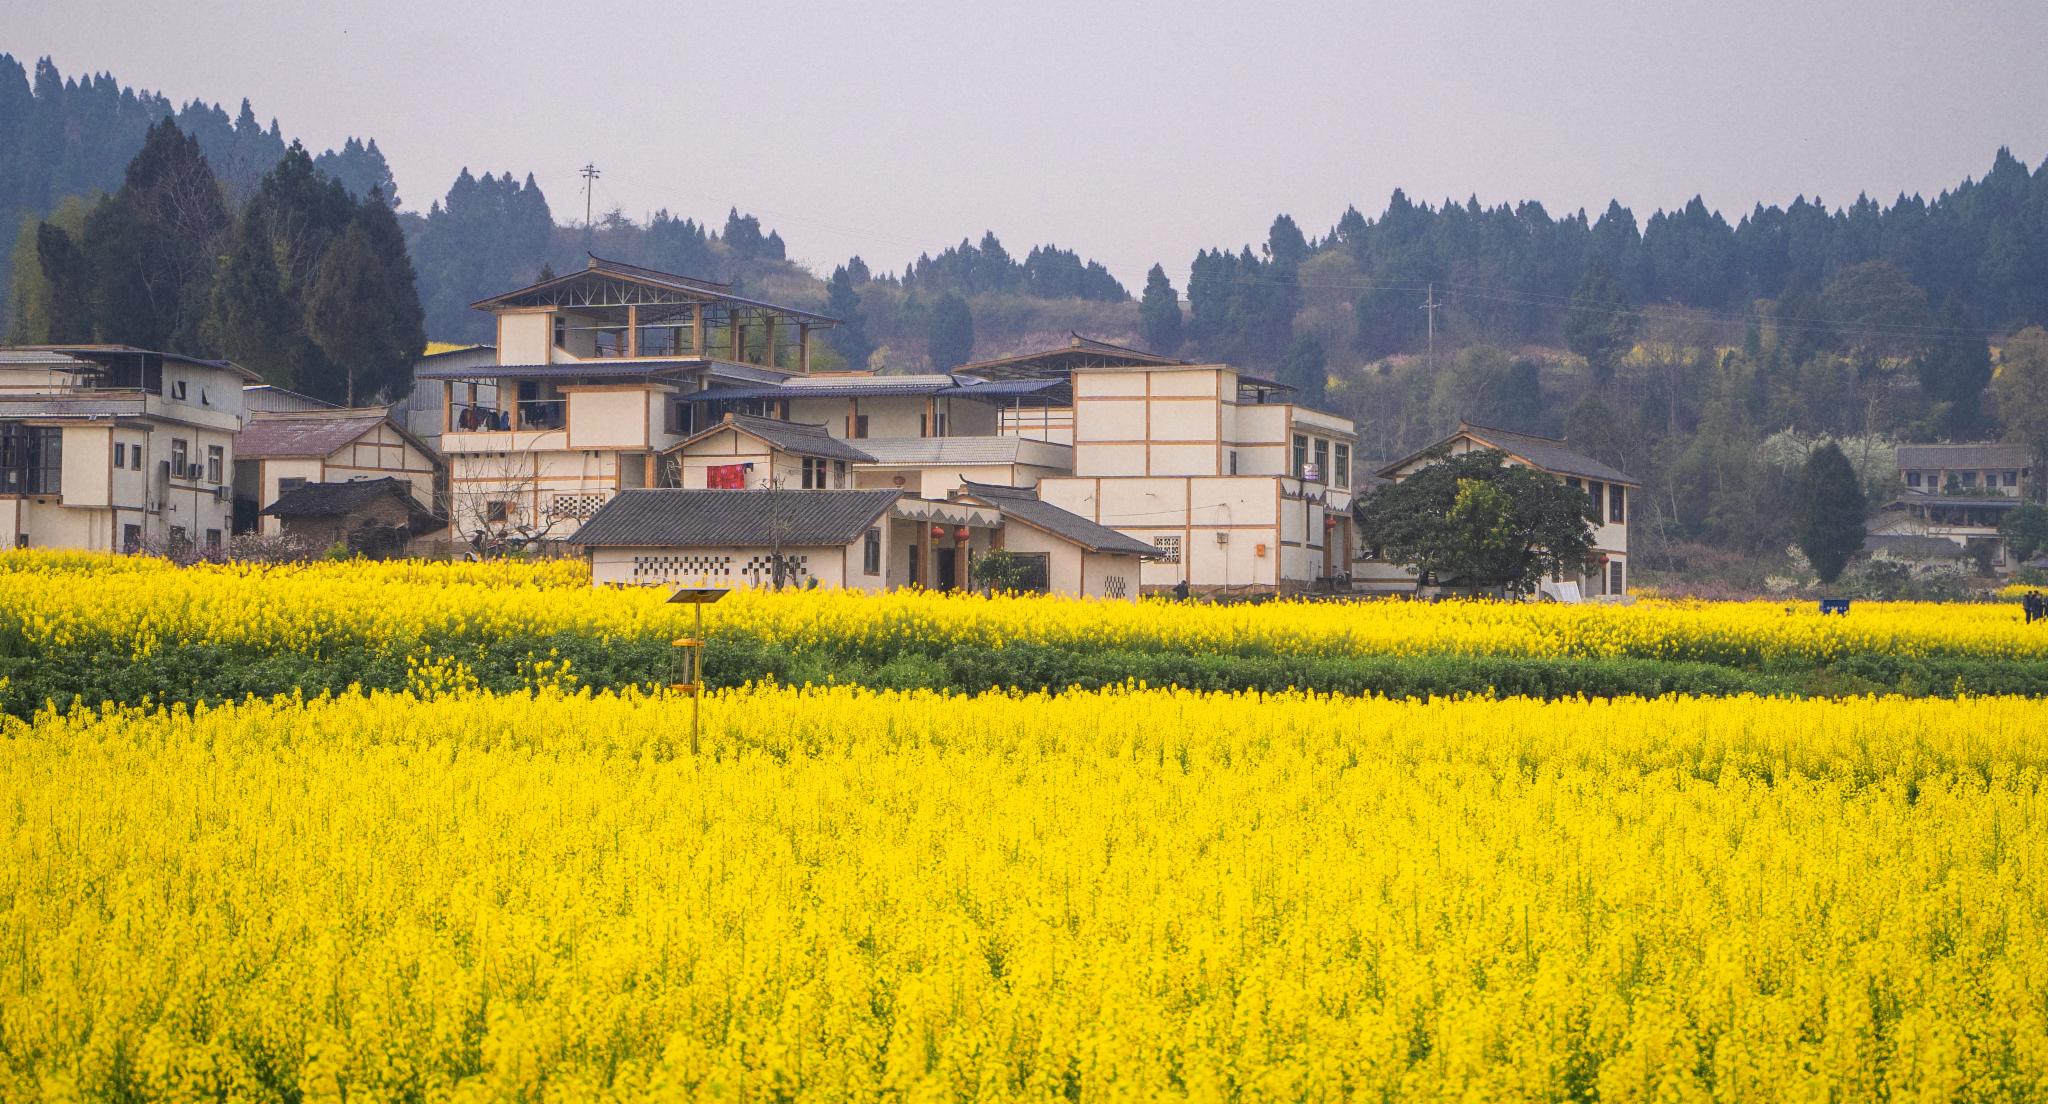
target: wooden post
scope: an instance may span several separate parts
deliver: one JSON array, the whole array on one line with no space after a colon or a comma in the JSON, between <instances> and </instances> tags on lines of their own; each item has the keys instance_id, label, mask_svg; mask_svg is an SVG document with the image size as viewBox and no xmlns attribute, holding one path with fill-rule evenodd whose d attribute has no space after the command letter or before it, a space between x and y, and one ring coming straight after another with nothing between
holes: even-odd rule
<instances>
[{"instance_id":1,"label":"wooden post","mask_svg":"<svg viewBox=\"0 0 2048 1104\"><path fill-rule=\"evenodd\" d=\"M798 371L803 374L808 374L809 364L810 324L803 323L798 326L799 334Z\"/></svg>"},{"instance_id":2,"label":"wooden post","mask_svg":"<svg viewBox=\"0 0 2048 1104\"><path fill-rule=\"evenodd\" d=\"M934 397L928 395L925 404L926 409L925 414L924 437L938 437L936 421L936 403Z\"/></svg>"},{"instance_id":3,"label":"wooden post","mask_svg":"<svg viewBox=\"0 0 2048 1104\"><path fill-rule=\"evenodd\" d=\"M640 329L638 319L637 305L628 305L628 330L626 352L627 358L637 358L639 354Z\"/></svg>"},{"instance_id":4,"label":"wooden post","mask_svg":"<svg viewBox=\"0 0 2048 1104\"><path fill-rule=\"evenodd\" d=\"M763 363L769 367L776 367L776 340L778 325L778 320L771 314L767 319L764 342Z\"/></svg>"},{"instance_id":5,"label":"wooden post","mask_svg":"<svg viewBox=\"0 0 2048 1104\"><path fill-rule=\"evenodd\" d=\"M929 519L919 522L920 558L924 577L920 582L927 589L936 589L935 550L931 534L932 524Z\"/></svg>"},{"instance_id":6,"label":"wooden post","mask_svg":"<svg viewBox=\"0 0 2048 1104\"><path fill-rule=\"evenodd\" d=\"M852 439L857 436L856 432L858 417L857 398L849 397L849 405L847 417L846 435L847 439Z\"/></svg>"},{"instance_id":7,"label":"wooden post","mask_svg":"<svg viewBox=\"0 0 2048 1104\"><path fill-rule=\"evenodd\" d=\"M701 358L705 353L704 313L703 304L692 305L691 315L692 345L693 356Z\"/></svg>"}]
</instances>

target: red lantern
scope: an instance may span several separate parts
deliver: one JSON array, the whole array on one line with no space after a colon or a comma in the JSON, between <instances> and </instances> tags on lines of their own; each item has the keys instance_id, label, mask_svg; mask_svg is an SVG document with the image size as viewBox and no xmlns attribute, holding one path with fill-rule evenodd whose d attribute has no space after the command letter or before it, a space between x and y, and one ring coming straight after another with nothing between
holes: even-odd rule
<instances>
[{"instance_id":1,"label":"red lantern","mask_svg":"<svg viewBox=\"0 0 2048 1104\"><path fill-rule=\"evenodd\" d=\"M1326 530L1333 530L1339 525L1339 519L1334 515L1325 515L1325 526Z\"/></svg>"},{"instance_id":2,"label":"red lantern","mask_svg":"<svg viewBox=\"0 0 2048 1104\"><path fill-rule=\"evenodd\" d=\"M931 526L930 533L931 537L935 539L942 539L944 536L944 528L940 525L935 524Z\"/></svg>"},{"instance_id":3,"label":"red lantern","mask_svg":"<svg viewBox=\"0 0 2048 1104\"><path fill-rule=\"evenodd\" d=\"M965 541L970 538L970 532L967 527L963 526L956 529L955 534L956 540Z\"/></svg>"}]
</instances>

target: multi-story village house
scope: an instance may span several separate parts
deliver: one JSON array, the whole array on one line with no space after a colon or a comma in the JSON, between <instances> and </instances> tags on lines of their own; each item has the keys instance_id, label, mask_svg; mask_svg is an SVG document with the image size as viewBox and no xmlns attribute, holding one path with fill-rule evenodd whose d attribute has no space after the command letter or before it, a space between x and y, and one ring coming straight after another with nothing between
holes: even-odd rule
<instances>
[{"instance_id":1,"label":"multi-story village house","mask_svg":"<svg viewBox=\"0 0 2048 1104\"><path fill-rule=\"evenodd\" d=\"M2030 453L2025 445L1979 442L1901 445L1897 449L1898 481L1903 490L1881 507L1868 526L1870 550L1901 558L1933 561L1946 558L1926 538L1945 541L1960 552L1978 556L1994 570L2015 569L1999 531L2008 513L2019 506L2032 482Z\"/></svg>"},{"instance_id":2,"label":"multi-story village house","mask_svg":"<svg viewBox=\"0 0 2048 1104\"><path fill-rule=\"evenodd\" d=\"M0 531L14 547L51 547L101 551L222 547L231 529L234 439L245 420L243 387L257 378L237 365L113 345L18 347L0 349Z\"/></svg>"},{"instance_id":3,"label":"multi-story village house","mask_svg":"<svg viewBox=\"0 0 2048 1104\"><path fill-rule=\"evenodd\" d=\"M1546 595L1569 598L1625 595L1628 591L1629 518L1639 481L1603 462L1571 450L1563 440L1464 422L1455 432L1424 449L1378 468L1377 478L1398 482L1433 462L1439 454L1458 455L1481 450L1497 450L1506 454L1506 462L1546 472L1588 495L1594 538L1593 560L1577 578L1555 580L1542 587ZM1413 566L1386 562L1365 533L1353 571L1358 587L1369 590L1412 590L1433 581L1420 578Z\"/></svg>"}]
</instances>

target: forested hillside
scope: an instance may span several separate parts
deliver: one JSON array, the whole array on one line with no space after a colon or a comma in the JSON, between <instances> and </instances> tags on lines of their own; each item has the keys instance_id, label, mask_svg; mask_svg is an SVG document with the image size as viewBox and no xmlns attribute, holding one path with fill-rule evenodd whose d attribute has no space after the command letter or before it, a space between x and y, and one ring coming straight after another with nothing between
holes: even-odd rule
<instances>
[{"instance_id":1,"label":"forested hillside","mask_svg":"<svg viewBox=\"0 0 2048 1104\"><path fill-rule=\"evenodd\" d=\"M1771 553L1786 546L1792 478L1813 443L1841 439L1879 494L1895 441L2010 436L2048 455L2048 334L2027 329L2048 321L2048 173L1999 150L1986 173L1932 197L1759 205L1733 220L1695 200L1644 219L1621 205L1554 216L1540 204L1418 203L1398 190L1375 217L1351 208L1319 235L1282 213L1261 242L1203 249L1186 264L1156 264L1142 288L1127 288L1082 252L1046 244L1015 254L989 231L890 272L855 257L826 274L793 263L781 234L735 209L716 225L662 210L637 218L612 210L588 226L561 224L530 174L465 171L422 211L398 211L396 185L373 140L312 156L255 115L124 88L110 75L65 80L48 60L28 69L0 54L0 210L16 227L5 331L14 340L126 340L236 358L280 382L340 398L400 382L407 345L489 338L488 321L467 304L599 255L734 284L741 291L842 317L815 365L923 371L1063 340L1068 330L1271 373L1361 424L1360 458L1403 455L1466 418L1564 436L1646 481L1637 520L1648 563L1699 561L1708 553ZM163 288L122 282L118 260L157 251Z\"/></svg>"}]
</instances>

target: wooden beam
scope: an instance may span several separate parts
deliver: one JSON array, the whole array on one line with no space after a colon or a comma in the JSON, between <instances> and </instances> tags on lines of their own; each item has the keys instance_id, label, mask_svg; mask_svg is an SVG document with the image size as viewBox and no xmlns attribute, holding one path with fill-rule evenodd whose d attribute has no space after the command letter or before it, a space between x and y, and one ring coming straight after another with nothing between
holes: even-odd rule
<instances>
[{"instance_id":1,"label":"wooden beam","mask_svg":"<svg viewBox=\"0 0 2048 1104\"><path fill-rule=\"evenodd\" d=\"M627 322L628 330L626 355L630 358L636 358L640 355L639 350L640 333L638 309L638 305L629 305L627 309Z\"/></svg>"},{"instance_id":2,"label":"wooden beam","mask_svg":"<svg viewBox=\"0 0 2048 1104\"><path fill-rule=\"evenodd\" d=\"M694 304L691 311L692 347L694 355L701 358L705 352L704 315L704 308L702 304Z\"/></svg>"},{"instance_id":3,"label":"wooden beam","mask_svg":"<svg viewBox=\"0 0 2048 1104\"><path fill-rule=\"evenodd\" d=\"M778 326L778 320L772 315L767 318L764 342L763 364L770 367L776 367L776 337Z\"/></svg>"},{"instance_id":4,"label":"wooden beam","mask_svg":"<svg viewBox=\"0 0 2048 1104\"><path fill-rule=\"evenodd\" d=\"M798 372L808 375L809 369L809 354L811 326L807 323L799 323L799 333Z\"/></svg>"}]
</instances>

